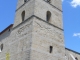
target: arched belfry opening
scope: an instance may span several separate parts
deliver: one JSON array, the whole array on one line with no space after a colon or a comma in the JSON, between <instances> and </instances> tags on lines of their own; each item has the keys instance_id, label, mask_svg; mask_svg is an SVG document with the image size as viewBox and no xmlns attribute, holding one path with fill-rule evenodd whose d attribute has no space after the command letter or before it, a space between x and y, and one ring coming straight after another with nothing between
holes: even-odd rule
<instances>
[{"instance_id":1,"label":"arched belfry opening","mask_svg":"<svg viewBox=\"0 0 80 60\"><path fill-rule=\"evenodd\" d=\"M21 15L22 17L22 23L24 21L25 17L25 11L23 11Z\"/></svg>"},{"instance_id":2,"label":"arched belfry opening","mask_svg":"<svg viewBox=\"0 0 80 60\"><path fill-rule=\"evenodd\" d=\"M50 22L51 18L51 12L49 11L47 11L46 18L47 22Z\"/></svg>"}]
</instances>

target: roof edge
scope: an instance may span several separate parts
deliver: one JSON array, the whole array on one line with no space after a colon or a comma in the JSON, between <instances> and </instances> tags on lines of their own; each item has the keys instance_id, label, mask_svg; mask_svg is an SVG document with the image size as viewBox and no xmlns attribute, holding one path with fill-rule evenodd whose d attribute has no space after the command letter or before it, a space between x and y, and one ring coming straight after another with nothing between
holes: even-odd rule
<instances>
[{"instance_id":1,"label":"roof edge","mask_svg":"<svg viewBox=\"0 0 80 60\"><path fill-rule=\"evenodd\" d=\"M0 31L0 36L2 34L7 30L13 26L13 24L11 24L1 32Z\"/></svg>"},{"instance_id":2,"label":"roof edge","mask_svg":"<svg viewBox=\"0 0 80 60\"><path fill-rule=\"evenodd\" d=\"M65 47L65 49L73 52L80 55L80 53L70 49Z\"/></svg>"}]
</instances>

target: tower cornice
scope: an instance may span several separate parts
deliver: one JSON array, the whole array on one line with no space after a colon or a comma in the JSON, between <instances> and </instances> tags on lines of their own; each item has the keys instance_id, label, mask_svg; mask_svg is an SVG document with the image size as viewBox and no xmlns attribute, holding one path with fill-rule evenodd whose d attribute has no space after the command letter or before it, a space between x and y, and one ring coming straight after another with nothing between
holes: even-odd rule
<instances>
[{"instance_id":1,"label":"tower cornice","mask_svg":"<svg viewBox=\"0 0 80 60\"><path fill-rule=\"evenodd\" d=\"M63 11L50 3L49 3L44 0L43 1L47 3L54 8L61 12L63 12ZM31 0L29 0L23 4L18 8L15 10L17 11L21 8L27 3Z\"/></svg>"},{"instance_id":2,"label":"tower cornice","mask_svg":"<svg viewBox=\"0 0 80 60\"><path fill-rule=\"evenodd\" d=\"M59 30L63 31L65 30L52 24L47 22L44 20L35 15L33 15L31 16L25 20L23 20L25 21L19 24L15 27L13 29L17 28L19 26L29 20L34 17L37 18L37 19L47 23L48 24L54 27L59 29Z\"/></svg>"}]
</instances>

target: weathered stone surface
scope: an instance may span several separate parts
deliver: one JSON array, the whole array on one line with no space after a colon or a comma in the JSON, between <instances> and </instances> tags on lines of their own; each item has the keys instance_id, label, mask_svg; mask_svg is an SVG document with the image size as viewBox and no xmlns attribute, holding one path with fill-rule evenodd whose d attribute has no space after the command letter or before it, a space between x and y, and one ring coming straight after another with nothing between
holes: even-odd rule
<instances>
[{"instance_id":1,"label":"weathered stone surface","mask_svg":"<svg viewBox=\"0 0 80 60\"><path fill-rule=\"evenodd\" d=\"M80 58L80 54L78 54L72 51L66 50L65 52L64 39L63 31L62 14L62 7L61 0L51 0L51 3L47 3L46 0L45 1L43 0L27 0L26 4L25 2L24 4L24 0L18 0L18 3L16 11L15 21L13 27L10 28L5 31L4 33L0 35L0 45L3 44L3 49L0 53L0 60L66 60L65 58L69 58L69 60L71 60L71 58L69 54L70 53L72 53L76 58L77 56L79 60ZM51 15L50 21L48 22L46 18L47 18L47 11L50 11ZM21 15L24 10L25 12L25 17L23 23L22 20L22 15ZM51 45L52 49L50 47ZM0 48L1 50L1 45ZM8 30L10 29L10 31ZM51 54L50 52L51 50ZM66 57L65 56L66 54Z\"/></svg>"}]
</instances>

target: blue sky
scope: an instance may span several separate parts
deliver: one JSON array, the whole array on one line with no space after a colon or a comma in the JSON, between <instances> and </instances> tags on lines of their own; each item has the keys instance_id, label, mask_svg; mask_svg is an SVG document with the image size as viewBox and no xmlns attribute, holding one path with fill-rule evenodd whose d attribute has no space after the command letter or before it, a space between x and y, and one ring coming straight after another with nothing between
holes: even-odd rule
<instances>
[{"instance_id":1,"label":"blue sky","mask_svg":"<svg viewBox=\"0 0 80 60\"><path fill-rule=\"evenodd\" d=\"M65 41L65 45L66 47L76 51L79 52L80 52L80 26L79 28L80 24L80 13L79 15L80 11L80 0L64 0L62 4L63 4L63 19L64 29L64 33L65 37L64 35Z\"/></svg>"},{"instance_id":2,"label":"blue sky","mask_svg":"<svg viewBox=\"0 0 80 60\"><path fill-rule=\"evenodd\" d=\"M64 38L65 42L64 42L66 47L78 52L80 52L80 26L79 28L80 24L80 0L63 0L62 4L63 10L63 19L64 33ZM15 23L14 22L15 17L15 13L17 2L17 0L12 0L14 1L10 0L7 0L3 1L5 0L0 0L0 32L5 29L5 28L11 24Z\"/></svg>"}]
</instances>

